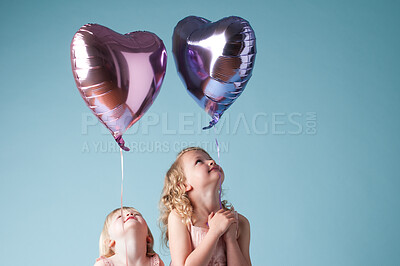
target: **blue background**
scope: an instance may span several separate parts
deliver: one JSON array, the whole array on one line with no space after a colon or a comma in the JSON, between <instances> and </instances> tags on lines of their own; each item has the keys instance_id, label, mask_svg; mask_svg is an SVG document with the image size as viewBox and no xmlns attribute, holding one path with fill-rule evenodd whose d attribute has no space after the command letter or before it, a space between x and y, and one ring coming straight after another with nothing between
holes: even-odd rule
<instances>
[{"instance_id":1,"label":"blue background","mask_svg":"<svg viewBox=\"0 0 400 266\"><path fill-rule=\"evenodd\" d=\"M253 76L241 97L228 110L216 134L221 144L221 163L226 173L225 196L251 223L251 254L253 265L400 265L400 259L399 128L400 99L399 48L400 4L396 1L126 1L72 1L2 1L0 5L0 72L1 78L0 101L1 121L0 150L0 197L1 201L0 250L1 265L92 265L98 255L98 240L105 216L120 204L120 157L112 138L95 119L80 97L72 76L69 53L70 43L75 32L86 23L98 23L122 33L138 30L154 31L164 42L168 53L167 73L159 95L147 114L124 135L128 144L137 145L138 149L124 154L125 165L124 204L135 207L142 212L156 238L155 249L168 265L170 259L167 250L161 248L160 231L157 226L159 198L165 173L181 146L202 141L215 159L214 132L201 132L200 127L206 125L208 118L187 93L176 72L171 43L173 28L179 20L189 15L203 16L213 21L233 14L249 20L256 33L258 52ZM154 150L157 142L164 149Z\"/></svg>"}]
</instances>

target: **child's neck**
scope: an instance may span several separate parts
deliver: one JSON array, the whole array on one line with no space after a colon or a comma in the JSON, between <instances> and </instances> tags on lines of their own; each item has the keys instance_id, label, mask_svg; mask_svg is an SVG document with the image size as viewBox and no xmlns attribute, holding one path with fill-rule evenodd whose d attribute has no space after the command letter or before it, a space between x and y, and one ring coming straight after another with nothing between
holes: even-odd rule
<instances>
[{"instance_id":1,"label":"child's neck","mask_svg":"<svg viewBox=\"0 0 400 266\"><path fill-rule=\"evenodd\" d=\"M192 221L196 226L207 227L208 217L211 212L217 212L220 208L220 202L218 193L213 193L209 195L193 195L193 197L189 197L192 203L193 209L193 217Z\"/></svg>"},{"instance_id":2,"label":"child's neck","mask_svg":"<svg viewBox=\"0 0 400 266\"><path fill-rule=\"evenodd\" d=\"M127 237L126 241L122 239L117 242L115 246L115 262L122 265L126 265L126 261L128 261L128 265L131 266L147 265L148 261L148 257L146 255L147 244L140 241L136 241L136 239ZM126 249L125 246L125 241L126 243ZM128 253L125 252L128 251Z\"/></svg>"}]
</instances>

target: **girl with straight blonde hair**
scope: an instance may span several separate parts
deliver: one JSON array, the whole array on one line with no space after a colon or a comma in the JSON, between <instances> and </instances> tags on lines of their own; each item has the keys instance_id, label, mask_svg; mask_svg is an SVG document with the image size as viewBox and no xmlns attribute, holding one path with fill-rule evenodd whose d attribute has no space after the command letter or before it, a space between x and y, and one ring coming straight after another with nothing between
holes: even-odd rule
<instances>
[{"instance_id":1,"label":"girl with straight blonde hair","mask_svg":"<svg viewBox=\"0 0 400 266\"><path fill-rule=\"evenodd\" d=\"M96 261L95 266L118 266L122 265L137 266L137 265L144 266L163 266L164 264L157 254L154 252L153 248L154 240L151 232L145 220L137 210L131 207L123 207L122 213L120 208L114 210L106 217L101 235L100 234L99 246L100 256Z\"/></svg>"}]
</instances>

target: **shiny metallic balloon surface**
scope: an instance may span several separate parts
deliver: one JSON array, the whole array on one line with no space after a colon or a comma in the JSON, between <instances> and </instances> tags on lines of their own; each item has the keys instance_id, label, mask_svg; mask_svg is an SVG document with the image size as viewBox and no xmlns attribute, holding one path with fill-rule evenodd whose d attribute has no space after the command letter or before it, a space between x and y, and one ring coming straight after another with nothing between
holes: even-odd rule
<instances>
[{"instance_id":1,"label":"shiny metallic balloon surface","mask_svg":"<svg viewBox=\"0 0 400 266\"><path fill-rule=\"evenodd\" d=\"M133 32L122 35L106 27L96 24L87 24L80 28L73 37L70 50L72 71L79 91L87 105L104 125L108 128L121 147L128 150L123 144L122 135L127 129L140 119L153 102L158 94L165 74L167 61L166 52L163 42L153 33L142 31Z\"/></svg>"},{"instance_id":2,"label":"shiny metallic balloon surface","mask_svg":"<svg viewBox=\"0 0 400 266\"><path fill-rule=\"evenodd\" d=\"M173 35L173 52L178 71L189 92L194 99L212 118L212 120L207 128L210 128L217 123L219 119L226 109L241 95L251 76L254 65L256 52L256 39L255 34L249 22L239 17L227 17L213 23L206 19L199 17L191 16L183 19L176 25Z\"/></svg>"}]
</instances>

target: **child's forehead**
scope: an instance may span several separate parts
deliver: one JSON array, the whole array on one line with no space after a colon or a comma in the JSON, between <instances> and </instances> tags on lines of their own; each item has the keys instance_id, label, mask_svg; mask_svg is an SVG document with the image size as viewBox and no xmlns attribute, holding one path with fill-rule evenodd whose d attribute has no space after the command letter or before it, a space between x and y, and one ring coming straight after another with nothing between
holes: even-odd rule
<instances>
[{"instance_id":1,"label":"child's forehead","mask_svg":"<svg viewBox=\"0 0 400 266\"><path fill-rule=\"evenodd\" d=\"M198 157L202 157L211 158L209 154L202 150L190 150L192 151L188 151L181 156L189 159L197 158Z\"/></svg>"}]
</instances>

